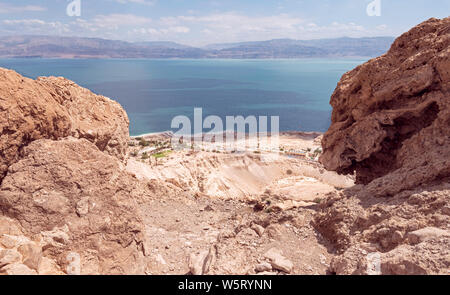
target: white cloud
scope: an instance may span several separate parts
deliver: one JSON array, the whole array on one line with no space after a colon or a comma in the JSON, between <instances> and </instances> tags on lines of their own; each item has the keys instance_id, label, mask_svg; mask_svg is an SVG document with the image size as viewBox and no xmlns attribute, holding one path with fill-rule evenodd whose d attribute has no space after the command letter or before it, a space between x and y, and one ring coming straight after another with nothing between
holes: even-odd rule
<instances>
[{"instance_id":1,"label":"white cloud","mask_svg":"<svg viewBox=\"0 0 450 295\"><path fill-rule=\"evenodd\" d=\"M221 13L204 16L180 16L171 18L171 21L203 24L211 28L223 28L228 29L233 28L237 30L244 30L248 29L253 30L255 29L260 30L271 30L280 29L291 30L295 29L295 26L306 22L302 19L297 17L293 17L286 14L282 14L270 16L253 17L231 12L226 13Z\"/></svg>"},{"instance_id":2,"label":"white cloud","mask_svg":"<svg viewBox=\"0 0 450 295\"><path fill-rule=\"evenodd\" d=\"M181 26L174 26L176 27L162 28L164 29L148 28L140 28L134 29L128 32L128 36L133 36L140 40L148 40L148 38L159 40L170 40L174 39L179 34L186 34L190 32L190 28Z\"/></svg>"},{"instance_id":3,"label":"white cloud","mask_svg":"<svg viewBox=\"0 0 450 295\"><path fill-rule=\"evenodd\" d=\"M155 5L157 1L155 0L116 0L116 2L123 4L133 3L138 4L148 5L151 6Z\"/></svg>"},{"instance_id":4,"label":"white cloud","mask_svg":"<svg viewBox=\"0 0 450 295\"><path fill-rule=\"evenodd\" d=\"M108 15L97 15L91 19L88 20L80 18L75 19L69 23L71 33L77 36L108 38L123 40L134 41L133 35L125 35L126 32L132 32L137 35L142 34L143 30L140 27L145 27L152 23L152 20L149 18L138 16L131 14L112 14Z\"/></svg>"},{"instance_id":5,"label":"white cloud","mask_svg":"<svg viewBox=\"0 0 450 295\"><path fill-rule=\"evenodd\" d=\"M48 22L43 20L37 19L17 19L13 20L5 20L1 21L2 27L0 31L7 34L31 34L46 35L65 34L70 32L69 25L56 21L57 22Z\"/></svg>"},{"instance_id":6,"label":"white cloud","mask_svg":"<svg viewBox=\"0 0 450 295\"><path fill-rule=\"evenodd\" d=\"M266 16L249 16L234 12L227 12L223 13L215 13L208 15L185 15L169 17L165 17L154 21L162 27L172 27L181 26L190 28L190 33L185 40L192 45L203 45L207 43L224 42L254 41L265 40L280 38L305 39L332 38L345 36L354 37L358 37L374 35L380 28L371 31L362 26L355 23L343 23L333 22L327 25L319 24L294 16L285 13ZM192 43L194 33L196 41L196 44ZM191 40L187 39L191 36Z\"/></svg>"},{"instance_id":7,"label":"white cloud","mask_svg":"<svg viewBox=\"0 0 450 295\"><path fill-rule=\"evenodd\" d=\"M294 35L300 25L306 21L301 18L292 16L285 14L281 14L270 16L258 16L254 17L241 14L234 12L227 12L223 13L216 13L208 15L199 16L191 15L184 15L172 17L166 17L159 19L158 24L164 27L175 27L180 26L190 28L190 32L204 37L198 39L203 40L202 44L196 44L201 45L210 42L229 42L260 39L259 40L270 38L274 36L284 35Z\"/></svg>"},{"instance_id":8,"label":"white cloud","mask_svg":"<svg viewBox=\"0 0 450 295\"><path fill-rule=\"evenodd\" d=\"M29 12L40 12L45 11L48 9L47 8L40 6L34 5L16 6L4 3L0 3L0 13L10 13Z\"/></svg>"},{"instance_id":9,"label":"white cloud","mask_svg":"<svg viewBox=\"0 0 450 295\"><path fill-rule=\"evenodd\" d=\"M166 30L169 32L180 33L188 33L190 32L190 28L182 26L176 26L174 27L170 27Z\"/></svg>"},{"instance_id":10,"label":"white cloud","mask_svg":"<svg viewBox=\"0 0 450 295\"><path fill-rule=\"evenodd\" d=\"M6 20L0 21L1 24L0 31L6 34L30 34L49 35L62 34L66 36L104 37L105 38L123 39L123 32L137 27L148 26L153 21L149 18L128 14L111 14L109 15L98 15L89 20L81 18L76 18L67 23L55 22L50 22L38 19L30 19Z\"/></svg>"},{"instance_id":11,"label":"white cloud","mask_svg":"<svg viewBox=\"0 0 450 295\"><path fill-rule=\"evenodd\" d=\"M112 14L108 15L98 15L94 17L91 23L96 26L106 28L117 28L121 26L140 26L148 24L152 21L150 18L138 16L131 14Z\"/></svg>"},{"instance_id":12,"label":"white cloud","mask_svg":"<svg viewBox=\"0 0 450 295\"><path fill-rule=\"evenodd\" d=\"M45 21L37 19L24 19L20 20L3 20L2 23L6 25L45 25L46 23Z\"/></svg>"},{"instance_id":13,"label":"white cloud","mask_svg":"<svg viewBox=\"0 0 450 295\"><path fill-rule=\"evenodd\" d=\"M13 34L57 34L62 33L67 36L75 36L96 37L130 41L168 40L195 46L201 46L210 43L220 43L250 41L257 41L282 38L301 39L335 38L344 36L353 37L388 35L393 35L392 30L385 25L375 26L368 28L352 22L346 23L332 22L328 24L318 23L285 13L262 16L250 16L235 12L223 12L204 15L190 14L153 19L143 16L117 13L106 15L96 15L89 19L77 18L70 19L67 23L51 22L36 19L10 20L0 21L0 33ZM127 1L125 0L113 0L117 1Z\"/></svg>"}]
</instances>

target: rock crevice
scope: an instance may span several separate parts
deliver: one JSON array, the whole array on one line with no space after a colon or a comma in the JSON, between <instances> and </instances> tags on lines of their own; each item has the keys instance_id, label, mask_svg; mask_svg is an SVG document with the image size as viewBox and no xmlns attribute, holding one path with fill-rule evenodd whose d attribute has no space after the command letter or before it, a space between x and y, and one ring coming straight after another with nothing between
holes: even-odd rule
<instances>
[{"instance_id":1,"label":"rock crevice","mask_svg":"<svg viewBox=\"0 0 450 295\"><path fill-rule=\"evenodd\" d=\"M345 74L339 83L331 99L333 108L332 125L323 138L323 154L320 159L327 169L349 174L356 173L357 185L340 193L330 195L328 199L320 204L320 208L314 219L314 226L338 249L338 254L331 263L330 271L340 274L369 274L373 266L371 258L376 257L380 273L385 274L450 274L450 246L448 233L450 226L450 17L440 20L432 18L399 37L385 55L370 61Z\"/></svg>"},{"instance_id":2,"label":"rock crevice","mask_svg":"<svg viewBox=\"0 0 450 295\"><path fill-rule=\"evenodd\" d=\"M448 123L450 115L450 96L449 79L450 57L450 35L447 30L450 25L450 17L442 20L431 19L414 28L397 39L386 54L354 69L343 76L332 96L331 103L333 107L332 124L323 139L324 152L320 160L327 169L346 174L356 173L357 183L367 184L400 168L415 170L424 165L439 166L441 170L446 170L445 165L438 165L450 159L450 149L446 148L450 142L450 129ZM417 183L411 183L398 179L396 185L399 191L417 186ZM430 182L438 174L434 174L422 183ZM434 156L425 159L425 154Z\"/></svg>"}]
</instances>

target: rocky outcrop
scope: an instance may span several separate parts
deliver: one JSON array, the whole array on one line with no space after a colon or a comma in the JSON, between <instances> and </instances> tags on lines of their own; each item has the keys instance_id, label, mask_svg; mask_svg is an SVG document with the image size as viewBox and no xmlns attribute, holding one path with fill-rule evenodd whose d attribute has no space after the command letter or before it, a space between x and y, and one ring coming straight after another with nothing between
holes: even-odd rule
<instances>
[{"instance_id":1,"label":"rocky outcrop","mask_svg":"<svg viewBox=\"0 0 450 295\"><path fill-rule=\"evenodd\" d=\"M149 194L144 184L124 171L128 139L128 117L119 104L105 97L96 95L66 79L52 77L33 80L25 78L12 71L0 69L0 161L0 274L143 274L146 266L143 258L143 223L139 216L137 201Z\"/></svg>"},{"instance_id":2,"label":"rocky outcrop","mask_svg":"<svg viewBox=\"0 0 450 295\"><path fill-rule=\"evenodd\" d=\"M322 141L324 153L320 159L327 169L345 173L356 173L357 180L361 185L330 195L326 201L322 202L314 220L314 227L337 248L338 254L331 263L330 271L340 274L450 274L450 245L449 240L450 216L450 17L442 20L431 19L417 26L397 39L387 53L360 66L343 76L330 100L333 107L332 124Z\"/></svg>"},{"instance_id":3,"label":"rocky outcrop","mask_svg":"<svg viewBox=\"0 0 450 295\"><path fill-rule=\"evenodd\" d=\"M338 251L338 255L334 260L331 266L331 271L341 274L365 274L367 255L371 253L377 253L385 258L389 257L390 261L398 261L402 256L408 271L392 266L382 269L383 274L413 274L419 263L422 274L445 273L450 271L450 246L448 242L450 231L450 184L448 180L441 185L421 187L411 191L406 191L389 198L381 198L368 195L364 187L357 187L332 196L320 204L320 208L315 217L314 224L315 228L335 246ZM408 261L407 256L414 258ZM430 247L435 250L429 252ZM387 262L381 258L382 263Z\"/></svg>"},{"instance_id":4,"label":"rocky outcrop","mask_svg":"<svg viewBox=\"0 0 450 295\"><path fill-rule=\"evenodd\" d=\"M141 249L143 224L137 213L136 199L145 193L136 179L121 170L117 159L101 152L94 144L84 139L67 138L58 141L46 140L36 140L23 149L23 158L10 167L0 189L0 209L3 214L18 221L26 237L40 236L44 255L53 259L65 270L70 262L69 255L80 255L82 273L120 274L144 273L144 268Z\"/></svg>"},{"instance_id":5,"label":"rocky outcrop","mask_svg":"<svg viewBox=\"0 0 450 295\"><path fill-rule=\"evenodd\" d=\"M105 97L94 94L88 90L78 86L74 82L61 78L51 77L32 80L24 77L13 71L0 68L0 181L4 177L9 166L19 160L22 150L33 141L46 138L55 140L69 136L80 138L85 138L94 143L101 151L105 151L125 161L128 137L128 117L119 104Z\"/></svg>"},{"instance_id":6,"label":"rocky outcrop","mask_svg":"<svg viewBox=\"0 0 450 295\"><path fill-rule=\"evenodd\" d=\"M36 275L34 274L49 275L64 274L54 260L43 256L43 246L39 239L33 240L24 235L17 221L0 215L0 274L17 275Z\"/></svg>"},{"instance_id":7,"label":"rocky outcrop","mask_svg":"<svg viewBox=\"0 0 450 295\"><path fill-rule=\"evenodd\" d=\"M442 20L431 19L417 26L397 39L387 53L356 68L343 76L331 98L333 109L331 126L323 138L323 154L320 160L327 169L345 173L356 173L358 183L371 184L372 192L379 195L392 195L400 191L438 180L450 175L450 17Z\"/></svg>"},{"instance_id":8,"label":"rocky outcrop","mask_svg":"<svg viewBox=\"0 0 450 295\"><path fill-rule=\"evenodd\" d=\"M347 250L344 254L333 259L331 266L331 270L336 273L343 275L378 275L382 274L393 275L428 275L430 274L449 275L449 258L450 252L448 246L450 239L447 237L441 237L416 245L412 245L404 244L399 246L391 251L385 253L377 252L372 245L361 244L354 246Z\"/></svg>"}]
</instances>

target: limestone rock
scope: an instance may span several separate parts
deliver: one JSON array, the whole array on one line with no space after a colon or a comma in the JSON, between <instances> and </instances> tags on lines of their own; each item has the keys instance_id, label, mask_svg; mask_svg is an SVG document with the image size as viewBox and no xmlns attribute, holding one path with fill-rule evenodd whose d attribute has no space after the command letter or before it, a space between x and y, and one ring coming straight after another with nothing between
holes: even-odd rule
<instances>
[{"instance_id":1,"label":"limestone rock","mask_svg":"<svg viewBox=\"0 0 450 295\"><path fill-rule=\"evenodd\" d=\"M209 252L204 251L196 255L197 254L191 254L189 258L189 263L188 261L189 266L190 274L195 275L201 275L203 274L203 270L204 262L208 253Z\"/></svg>"},{"instance_id":2,"label":"limestone rock","mask_svg":"<svg viewBox=\"0 0 450 295\"><path fill-rule=\"evenodd\" d=\"M434 238L426 241L415 246L406 245L402 245L389 252L382 255L381 258L381 270L382 274L397 275L418 275L433 274L450 275L450 249L449 245L450 241L449 237L444 238Z\"/></svg>"},{"instance_id":3,"label":"limestone rock","mask_svg":"<svg viewBox=\"0 0 450 295\"><path fill-rule=\"evenodd\" d=\"M7 249L10 249L19 247L19 246L27 243L31 241L30 240L24 236L16 236L4 234L0 236L0 246L2 246Z\"/></svg>"},{"instance_id":4,"label":"limestone rock","mask_svg":"<svg viewBox=\"0 0 450 295\"><path fill-rule=\"evenodd\" d=\"M275 224L270 224L265 230L265 231L270 238L278 240L282 239L283 235L282 230L282 225L281 225L277 223L273 223Z\"/></svg>"},{"instance_id":5,"label":"limestone rock","mask_svg":"<svg viewBox=\"0 0 450 295\"><path fill-rule=\"evenodd\" d=\"M85 138L94 143L99 149L117 157L123 161L126 157L128 134L128 117L119 104L105 97L94 94L70 81L63 78L50 77L33 80L23 77L13 71L0 68L0 150L2 154L0 161L0 181L4 176L9 166L20 159L20 151L32 142L39 139L58 139L69 136L80 138Z\"/></svg>"},{"instance_id":6,"label":"limestone rock","mask_svg":"<svg viewBox=\"0 0 450 295\"><path fill-rule=\"evenodd\" d=\"M270 263L264 262L263 263L257 264L255 267L255 271L258 273L269 271L272 271L272 265Z\"/></svg>"},{"instance_id":7,"label":"limestone rock","mask_svg":"<svg viewBox=\"0 0 450 295\"><path fill-rule=\"evenodd\" d=\"M7 265L22 261L22 256L17 251L8 249L6 250L0 250L0 269L6 266Z\"/></svg>"},{"instance_id":8,"label":"limestone rock","mask_svg":"<svg viewBox=\"0 0 450 295\"><path fill-rule=\"evenodd\" d=\"M328 169L344 173L356 173L358 185L340 192L332 193L321 203L313 221L313 226L338 249L338 255L331 260L330 270L339 274L368 274L367 254L380 253L380 273L385 274L437 274L448 273L450 262L448 236L450 221L447 214L450 201L450 17L441 20L431 19L417 26L397 39L387 53L364 64L345 74L339 83L331 99L333 109L332 124L322 140L324 151L320 160Z\"/></svg>"},{"instance_id":9,"label":"limestone rock","mask_svg":"<svg viewBox=\"0 0 450 295\"><path fill-rule=\"evenodd\" d=\"M369 184L372 194L382 196L393 195L403 190L450 176L450 29L450 17L441 20L431 19L417 26L397 39L387 53L364 64L345 74L342 78L332 96L331 103L333 107L332 124L323 139L323 153L320 159L327 169L345 173L356 171L357 183Z\"/></svg>"},{"instance_id":10,"label":"limestone rock","mask_svg":"<svg viewBox=\"0 0 450 295\"><path fill-rule=\"evenodd\" d=\"M413 244L417 244L437 237L449 236L450 238L450 232L448 231L433 227L427 227L422 229L414 231L409 233L408 236L409 241Z\"/></svg>"},{"instance_id":11,"label":"limestone rock","mask_svg":"<svg viewBox=\"0 0 450 295\"><path fill-rule=\"evenodd\" d=\"M65 270L70 263L67 258L70 253L80 254L81 272L85 269L96 269L101 274L134 273L143 273L144 266L141 247L143 225L138 213L136 199L145 195L145 191L137 180L122 170L117 159L102 152L92 143L85 139L66 138L56 141L44 139L34 141L23 149L22 159L11 166L0 188L0 207L4 214L17 219L26 235L42 235L44 255L57 261L61 269ZM77 204L88 196L92 206L86 214L79 216L77 212Z\"/></svg>"},{"instance_id":12,"label":"limestone rock","mask_svg":"<svg viewBox=\"0 0 450 295\"><path fill-rule=\"evenodd\" d=\"M57 247L63 247L69 243L70 241L69 233L69 229L67 225L65 225L61 227L56 227L54 228L50 231L42 231L40 234L42 238L41 243L44 248Z\"/></svg>"},{"instance_id":13,"label":"limestone rock","mask_svg":"<svg viewBox=\"0 0 450 295\"><path fill-rule=\"evenodd\" d=\"M293 268L293 263L282 255L281 251L278 250L278 249L272 248L266 252L264 256L268 259L269 259L273 269L279 270L289 274L290 273L292 272Z\"/></svg>"},{"instance_id":14,"label":"limestone rock","mask_svg":"<svg viewBox=\"0 0 450 295\"><path fill-rule=\"evenodd\" d=\"M17 251L22 254L22 256L23 264L37 271L41 262L42 258L42 247L39 246L34 243L28 243L18 247Z\"/></svg>"},{"instance_id":15,"label":"limestone rock","mask_svg":"<svg viewBox=\"0 0 450 295\"><path fill-rule=\"evenodd\" d=\"M22 256L20 264L11 266L5 273L48 273L54 270L67 272L74 269L83 274L124 274L144 273L144 263L142 259L142 222L137 211L137 199L146 197L147 191L144 185L121 169L127 158L128 132L128 117L119 104L105 97L93 93L64 78L49 77L32 80L6 69L0 69L0 170L0 244ZM31 242L28 237L36 238L38 242ZM15 260L9 258L9 266Z\"/></svg>"},{"instance_id":16,"label":"limestone rock","mask_svg":"<svg viewBox=\"0 0 450 295\"><path fill-rule=\"evenodd\" d=\"M188 264L189 266L190 274L195 275L203 275L208 274L209 271L212 264L214 263L216 255L216 248L215 246L211 246L209 250L210 251L205 251L201 252L198 254L192 254L190 255Z\"/></svg>"},{"instance_id":17,"label":"limestone rock","mask_svg":"<svg viewBox=\"0 0 450 295\"><path fill-rule=\"evenodd\" d=\"M257 224L254 224L250 227L260 236L262 236L265 230L264 227L261 226Z\"/></svg>"},{"instance_id":18,"label":"limestone rock","mask_svg":"<svg viewBox=\"0 0 450 295\"><path fill-rule=\"evenodd\" d=\"M39 267L38 271L39 275L64 275L65 273L61 271L55 261L50 259L46 257L43 257L39 266Z\"/></svg>"},{"instance_id":19,"label":"limestone rock","mask_svg":"<svg viewBox=\"0 0 450 295\"><path fill-rule=\"evenodd\" d=\"M21 235L22 233L21 228L20 230L20 225L18 225L16 221L12 219L5 216L0 216L0 235L4 234L11 235Z\"/></svg>"},{"instance_id":20,"label":"limestone rock","mask_svg":"<svg viewBox=\"0 0 450 295\"><path fill-rule=\"evenodd\" d=\"M89 197L88 199L87 197L82 199L77 203L76 208L76 210L77 214L81 217L87 215L89 211Z\"/></svg>"},{"instance_id":21,"label":"limestone rock","mask_svg":"<svg viewBox=\"0 0 450 295\"><path fill-rule=\"evenodd\" d=\"M405 245L401 245L394 249L385 253L366 251L356 245L351 247L343 254L333 258L330 267L331 271L340 275L365 275L369 274L390 275L414 275L437 274L450 274L450 257L449 238L435 238L424 242L415 246Z\"/></svg>"},{"instance_id":22,"label":"limestone rock","mask_svg":"<svg viewBox=\"0 0 450 295\"><path fill-rule=\"evenodd\" d=\"M13 275L37 275L38 273L36 271L29 268L26 265L18 263L13 263L15 264L10 264L0 269L0 274Z\"/></svg>"}]
</instances>

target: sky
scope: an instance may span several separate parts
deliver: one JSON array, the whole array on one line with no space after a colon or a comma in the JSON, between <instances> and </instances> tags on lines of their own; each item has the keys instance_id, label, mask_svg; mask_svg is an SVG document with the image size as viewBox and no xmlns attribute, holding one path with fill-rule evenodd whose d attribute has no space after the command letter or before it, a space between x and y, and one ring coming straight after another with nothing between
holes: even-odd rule
<instances>
[{"instance_id":1,"label":"sky","mask_svg":"<svg viewBox=\"0 0 450 295\"><path fill-rule=\"evenodd\" d=\"M431 17L441 18L449 16L450 8L450 0L258 0L79 0L81 10L73 0L0 0L0 35L51 35L85 37L96 37L134 42L151 41L171 41L194 46L203 46L208 44L253 41L287 38L304 40L311 39L349 37L397 36ZM67 6L72 8L68 13Z\"/></svg>"}]
</instances>

